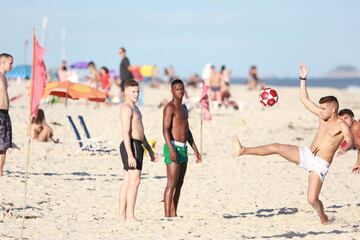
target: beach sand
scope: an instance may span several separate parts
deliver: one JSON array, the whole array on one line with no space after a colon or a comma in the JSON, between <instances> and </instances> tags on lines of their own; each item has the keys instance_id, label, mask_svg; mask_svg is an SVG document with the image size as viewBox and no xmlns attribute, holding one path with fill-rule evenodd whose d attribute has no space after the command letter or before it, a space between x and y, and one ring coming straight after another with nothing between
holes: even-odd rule
<instances>
[{"instance_id":1,"label":"beach sand","mask_svg":"<svg viewBox=\"0 0 360 240\"><path fill-rule=\"evenodd\" d=\"M190 150L188 169L180 199L177 218L167 220L163 215L163 191L166 184L166 171L161 154L164 141L162 134L162 109L156 106L162 99L170 96L169 87L163 86L158 89L144 88L145 104L141 108L147 138L157 140L156 150L159 154L160 162L154 163L145 158L136 208L136 216L144 221L134 224L120 225L118 221L118 195L123 176L122 165L117 147L122 139L119 117L119 106L101 106L97 108L94 102L87 107L85 101L71 101L65 110L64 104L42 105L49 123L56 122L62 126L50 124L63 144L31 142L28 188L28 194L24 235L28 239L288 239L358 239L360 227L360 176L351 174L351 169L356 160L356 151L350 151L344 156L335 159L325 179L321 196L326 212L333 222L324 227L307 201L307 172L276 155L263 157L249 156L233 159L231 148L231 135L238 134L243 145L248 146L267 144L272 142L287 143L301 146L310 145L318 125L318 119L306 110L299 100L299 88L277 87L279 102L272 108L263 108L258 100L258 92L246 90L244 86L232 86L233 99L240 102L240 111L229 109L219 109L213 112L213 121L204 122L203 137L203 164L195 164L194 153ZM22 94L21 98L11 103L10 115L13 123L13 141L20 149L8 150L4 177L0 178L0 239L20 239L24 188L24 163L26 158L28 111L28 99L25 87L27 82L10 82L9 97ZM74 135L65 119L66 114L72 115L80 128L77 115L83 115L93 136L112 140L112 147L117 150L110 154L101 156L74 155L78 147ZM310 98L317 102L321 96L334 95L338 97L340 108L351 108L356 116L360 117L360 106L359 93L328 88L308 88ZM190 113L189 123L198 148L200 144L200 108L193 108ZM188 89L191 96L199 96L200 90Z\"/></svg>"}]
</instances>

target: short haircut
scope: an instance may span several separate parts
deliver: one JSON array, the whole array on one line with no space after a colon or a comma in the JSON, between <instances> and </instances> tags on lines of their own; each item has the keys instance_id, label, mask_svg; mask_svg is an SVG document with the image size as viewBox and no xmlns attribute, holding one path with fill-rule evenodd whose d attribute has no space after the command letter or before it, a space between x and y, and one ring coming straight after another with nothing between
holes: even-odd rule
<instances>
[{"instance_id":1,"label":"short haircut","mask_svg":"<svg viewBox=\"0 0 360 240\"><path fill-rule=\"evenodd\" d=\"M352 117L353 119L355 117L353 112L351 111L353 110L347 109L343 109L339 111L338 115L341 116L345 115L346 114Z\"/></svg>"},{"instance_id":2,"label":"short haircut","mask_svg":"<svg viewBox=\"0 0 360 240\"><path fill-rule=\"evenodd\" d=\"M333 103L335 104L335 108L336 112L338 112L339 106L339 104L337 98L334 96L327 96L320 98L319 103L319 104L328 103Z\"/></svg>"},{"instance_id":3,"label":"short haircut","mask_svg":"<svg viewBox=\"0 0 360 240\"><path fill-rule=\"evenodd\" d=\"M184 85L183 81L180 79L176 79L171 82L171 87L172 87L176 84L183 84Z\"/></svg>"},{"instance_id":4,"label":"short haircut","mask_svg":"<svg viewBox=\"0 0 360 240\"><path fill-rule=\"evenodd\" d=\"M125 88L130 87L138 87L139 86L138 82L132 79L128 80L126 80L125 85L124 83Z\"/></svg>"},{"instance_id":5,"label":"short haircut","mask_svg":"<svg viewBox=\"0 0 360 240\"><path fill-rule=\"evenodd\" d=\"M121 50L125 53L126 53L126 49L123 47L121 47L120 50Z\"/></svg>"},{"instance_id":6,"label":"short haircut","mask_svg":"<svg viewBox=\"0 0 360 240\"><path fill-rule=\"evenodd\" d=\"M1 53L0 55L0 59L3 58L12 58L13 60L13 56L7 53Z\"/></svg>"}]
</instances>

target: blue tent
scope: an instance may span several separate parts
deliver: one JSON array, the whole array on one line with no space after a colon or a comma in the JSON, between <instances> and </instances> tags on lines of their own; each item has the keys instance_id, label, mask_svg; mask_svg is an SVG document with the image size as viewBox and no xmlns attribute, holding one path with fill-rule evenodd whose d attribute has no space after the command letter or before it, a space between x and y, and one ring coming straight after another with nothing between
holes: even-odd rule
<instances>
[{"instance_id":1,"label":"blue tent","mask_svg":"<svg viewBox=\"0 0 360 240\"><path fill-rule=\"evenodd\" d=\"M10 71L11 72L6 73L6 77L10 79L22 78L25 79L30 79L31 75L31 65L19 65L15 67Z\"/></svg>"}]
</instances>

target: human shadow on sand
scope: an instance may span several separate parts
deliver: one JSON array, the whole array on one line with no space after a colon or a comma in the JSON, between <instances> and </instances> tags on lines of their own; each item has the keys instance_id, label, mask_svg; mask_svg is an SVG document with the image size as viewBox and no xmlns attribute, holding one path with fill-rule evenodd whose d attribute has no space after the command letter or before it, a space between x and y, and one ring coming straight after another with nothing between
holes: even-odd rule
<instances>
[{"instance_id":1,"label":"human shadow on sand","mask_svg":"<svg viewBox=\"0 0 360 240\"><path fill-rule=\"evenodd\" d=\"M254 212L244 212L240 213L237 215L227 214L223 214L223 218L227 219L240 218L245 218L248 216L253 216L261 218L267 218L276 216L281 215L292 215L297 213L299 209L295 208L283 207L282 208L276 209L260 209Z\"/></svg>"},{"instance_id":2,"label":"human shadow on sand","mask_svg":"<svg viewBox=\"0 0 360 240\"><path fill-rule=\"evenodd\" d=\"M230 214L223 214L223 218L227 219L240 218L245 218L248 216L253 216L263 218L267 218L276 216L281 215L290 215L298 213L298 209L296 208L282 207L284 208L274 209L260 209L254 212L242 212L236 215ZM351 206L351 204L337 205L334 204L325 208L325 212L328 213L337 213L336 209L338 209ZM356 207L360 207L360 203L355 203Z\"/></svg>"},{"instance_id":3,"label":"human shadow on sand","mask_svg":"<svg viewBox=\"0 0 360 240\"><path fill-rule=\"evenodd\" d=\"M296 232L292 231L281 234L280 234L265 236L260 237L264 239L285 238L304 238L309 236L328 235L340 235L345 233L349 233L349 231L345 231L334 229L336 230L328 231L329 232L323 231L312 231L301 233L303 232ZM326 239L326 236L323 237Z\"/></svg>"},{"instance_id":4,"label":"human shadow on sand","mask_svg":"<svg viewBox=\"0 0 360 240\"><path fill-rule=\"evenodd\" d=\"M81 181L88 180L92 181L96 180L109 181L114 181L123 180L123 178L121 178L119 174L93 174L86 172L81 172L62 173L52 172L30 172L28 173L29 177L34 176L39 176L52 177L54 176L59 177L63 177L63 180L68 181ZM23 178L25 174L21 171L11 171L7 170L5 172L7 176L12 177ZM148 179L148 173L142 173L141 175L141 179Z\"/></svg>"}]
</instances>

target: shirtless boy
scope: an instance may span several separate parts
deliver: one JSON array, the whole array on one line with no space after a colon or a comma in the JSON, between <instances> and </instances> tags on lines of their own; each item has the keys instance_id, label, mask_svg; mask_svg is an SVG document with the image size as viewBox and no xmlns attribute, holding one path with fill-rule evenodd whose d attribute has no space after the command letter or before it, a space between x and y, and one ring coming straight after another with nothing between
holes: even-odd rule
<instances>
[{"instance_id":1,"label":"shirtless boy","mask_svg":"<svg viewBox=\"0 0 360 240\"><path fill-rule=\"evenodd\" d=\"M9 105L9 99L7 90L8 88L8 82L5 74L12 69L13 59L12 55L3 52L0 56L0 176L3 176L3 168L5 163L6 153L7 149L11 147L12 143L12 129L10 117L8 113Z\"/></svg>"},{"instance_id":2,"label":"shirtless boy","mask_svg":"<svg viewBox=\"0 0 360 240\"><path fill-rule=\"evenodd\" d=\"M164 193L164 203L165 217L177 217L177 208L181 190L187 167L187 162L188 160L186 143L188 142L194 151L197 163L202 161L201 156L197 148L190 130L188 120L188 111L186 107L182 102L185 93L184 84L180 79L176 79L171 84L171 91L173 98L165 107L163 111L163 133L165 141L164 148L164 159L167 171L167 184Z\"/></svg>"},{"instance_id":3,"label":"shirtless boy","mask_svg":"<svg viewBox=\"0 0 360 240\"><path fill-rule=\"evenodd\" d=\"M134 215L134 208L136 200L138 188L140 183L140 179L143 162L143 155L144 151L143 144L149 154L151 161L155 161L155 155L145 136L141 113L136 105L139 95L139 84L134 80L128 80L124 85L125 100L123 104L121 105L120 114L122 128L123 140L120 145L120 152L124 169L124 178L120 192L120 222L123 223L130 221L137 220Z\"/></svg>"},{"instance_id":4,"label":"shirtless boy","mask_svg":"<svg viewBox=\"0 0 360 240\"><path fill-rule=\"evenodd\" d=\"M354 113L349 109L343 109L339 111L339 117L347 123L351 128L351 133L353 134L354 142L354 148L357 149L357 160L355 164L352 169L352 172L356 174L360 173L360 121L356 121L354 118Z\"/></svg>"},{"instance_id":5,"label":"shirtless boy","mask_svg":"<svg viewBox=\"0 0 360 240\"><path fill-rule=\"evenodd\" d=\"M301 101L308 110L318 116L319 120L319 126L315 137L310 147L305 147L301 148L297 146L276 143L262 146L252 147L243 147L235 135L233 139L233 144L234 154L238 156L245 155L257 155L261 156L277 154L307 170L308 172L308 192L307 196L309 204L315 209L319 216L322 224L327 224L329 221L324 211L323 203L318 199L320 193L324 178L333 159L334 155L343 139L348 143L344 146L340 147L338 154L342 154L352 146L353 140L350 130L347 124L338 117L338 100L333 96L322 97L319 101L319 106L309 99L306 86L306 78L308 74L308 67L304 64L300 64L300 97Z\"/></svg>"}]
</instances>

